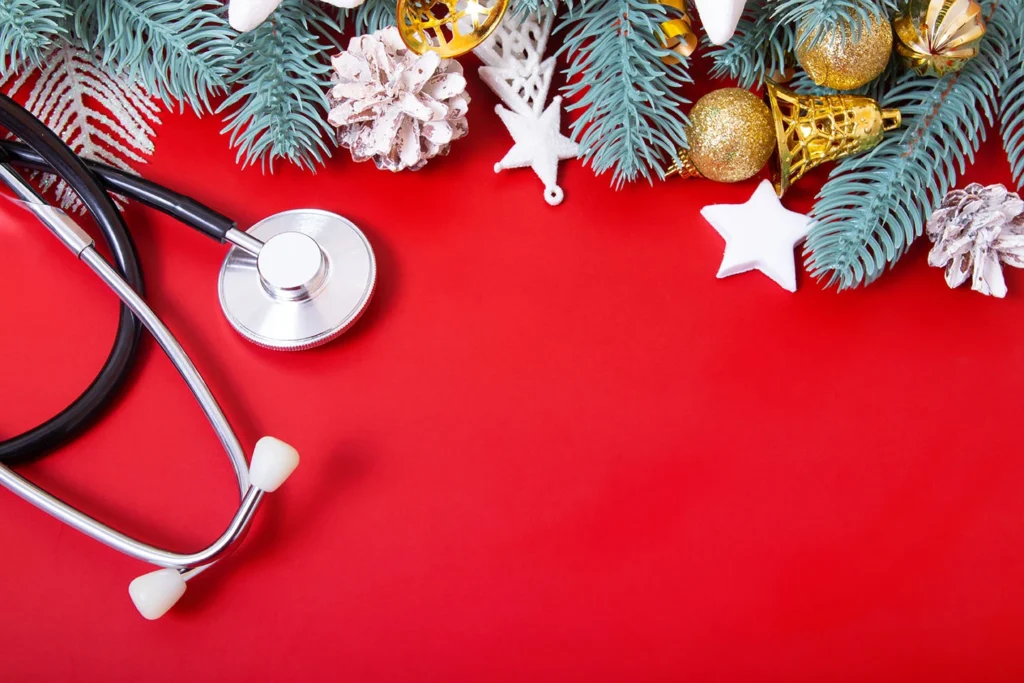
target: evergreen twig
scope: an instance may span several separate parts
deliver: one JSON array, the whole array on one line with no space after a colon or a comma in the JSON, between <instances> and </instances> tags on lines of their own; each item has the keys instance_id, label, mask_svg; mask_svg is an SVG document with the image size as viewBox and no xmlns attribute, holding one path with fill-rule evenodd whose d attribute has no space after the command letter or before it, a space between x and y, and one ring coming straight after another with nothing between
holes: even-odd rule
<instances>
[{"instance_id":1,"label":"evergreen twig","mask_svg":"<svg viewBox=\"0 0 1024 683\"><path fill-rule=\"evenodd\" d=\"M233 33L225 21L220 3L210 0L181 0L177 2L162 0L80 0L76 3L74 17L75 33L87 50L102 55L102 64L138 82L164 99L178 101L182 109L186 101L194 111L210 110L210 95L225 91L230 68L239 58L232 41Z\"/></svg>"},{"instance_id":2,"label":"evergreen twig","mask_svg":"<svg viewBox=\"0 0 1024 683\"><path fill-rule=\"evenodd\" d=\"M283 159L312 170L331 154L323 136L332 133L327 121L326 93L330 85L330 68L325 60L329 46L321 42L309 26L307 6L302 0L284 0L271 17L257 28L236 38L236 47L240 54L238 68L232 80L236 89L219 108L217 112L232 111L226 118L227 125L222 132L230 134L231 146L237 148L237 159L245 166L258 163L272 171L276 160Z\"/></svg>"},{"instance_id":3,"label":"evergreen twig","mask_svg":"<svg viewBox=\"0 0 1024 683\"><path fill-rule=\"evenodd\" d=\"M938 79L922 78L911 72L904 73L883 104L900 109L904 116L904 128L866 155L845 159L833 170L811 215L815 222L805 247L806 264L813 276L844 289L869 283L884 273L887 266L896 262L922 232L928 217L964 171L985 137L985 124L996 121L998 87L1006 77L1005 55L1009 54L1011 38L1005 30L1011 1L982 0L989 29L978 56L969 62L961 72Z\"/></svg>"},{"instance_id":4,"label":"evergreen twig","mask_svg":"<svg viewBox=\"0 0 1024 683\"><path fill-rule=\"evenodd\" d=\"M582 113L569 127L586 160L598 175L611 171L613 187L642 178L664 177L662 166L685 141L686 117L682 109L689 102L677 90L689 81L688 62L666 66L660 58L675 54L661 46L660 23L674 17L665 6L648 0L590 0L577 12L571 12L560 20L559 30L567 33L560 53L568 55L567 84L563 89L571 103L568 108Z\"/></svg>"},{"instance_id":5,"label":"evergreen twig","mask_svg":"<svg viewBox=\"0 0 1024 683\"><path fill-rule=\"evenodd\" d=\"M1007 14L1006 28L1010 35L1012 49L1008 56L1006 76L1000 86L1001 112L1001 131L1004 147L1009 158L1015 182L1019 184L1024 180L1024 4L1006 3L1012 5Z\"/></svg>"},{"instance_id":6,"label":"evergreen twig","mask_svg":"<svg viewBox=\"0 0 1024 683\"><path fill-rule=\"evenodd\" d=\"M26 66L35 67L40 65L42 57L55 44L54 40L66 32L64 22L69 13L64 7L61 0L0 0L0 75L5 75Z\"/></svg>"}]
</instances>

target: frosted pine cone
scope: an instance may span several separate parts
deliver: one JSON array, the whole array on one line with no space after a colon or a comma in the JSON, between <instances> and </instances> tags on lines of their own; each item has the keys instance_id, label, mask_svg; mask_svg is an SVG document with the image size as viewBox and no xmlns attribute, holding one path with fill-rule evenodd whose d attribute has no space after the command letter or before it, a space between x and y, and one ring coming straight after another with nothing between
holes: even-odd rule
<instances>
[{"instance_id":1,"label":"frosted pine cone","mask_svg":"<svg viewBox=\"0 0 1024 683\"><path fill-rule=\"evenodd\" d=\"M983 186L979 184L972 184L963 189L950 192L928 222L927 233L934 246L928 256L930 265L945 268L947 284L952 288L958 287L971 277L973 289L987 295L1004 298L1007 290L1000 264L1005 264L1019 268L1024 267L1024 201L1015 193L1011 193L1002 185Z\"/></svg>"},{"instance_id":2,"label":"frosted pine cone","mask_svg":"<svg viewBox=\"0 0 1024 683\"><path fill-rule=\"evenodd\" d=\"M396 171L406 169L419 170L432 156L448 154L451 142L468 134L467 114L469 101L461 65L456 60L442 59L432 51L420 56L409 50L402 41L396 27L389 27L375 33L354 38L349 43L348 49L332 58L335 82L329 94L331 108L327 120L338 129L338 144L349 149L355 161L374 160L378 168Z\"/></svg>"}]
</instances>

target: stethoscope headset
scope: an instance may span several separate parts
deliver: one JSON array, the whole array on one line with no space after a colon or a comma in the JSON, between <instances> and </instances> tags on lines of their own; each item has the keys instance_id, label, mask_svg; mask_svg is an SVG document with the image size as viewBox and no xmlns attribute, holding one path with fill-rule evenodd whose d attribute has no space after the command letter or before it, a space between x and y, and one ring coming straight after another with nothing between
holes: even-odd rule
<instances>
[{"instance_id":1,"label":"stethoscope headset","mask_svg":"<svg viewBox=\"0 0 1024 683\"><path fill-rule=\"evenodd\" d=\"M0 443L0 485L77 530L129 556L161 568L136 578L129 586L130 597L144 618L157 619L169 610L185 592L186 583L234 548L246 533L265 493L274 492L296 468L300 459L294 447L269 436L257 441L251 463L206 383L173 335L144 300L143 278L136 249L123 217L107 193L115 193L163 212L219 242L232 244L219 275L219 300L227 319L242 336L263 347L287 350L309 349L334 339L355 322L372 297L377 272L373 251L363 232L343 217L321 210L294 210L268 217L243 233L234 221L197 202L157 184L106 165L82 160L52 131L12 99L0 93L0 125L23 142L0 141L0 177L16 195L18 203L35 216L121 299L119 322L111 352L90 386L64 410L39 426ZM191 554L175 553L138 541L92 518L26 480L7 466L43 456L87 428L103 411L131 371L143 328L148 329L187 383L215 431L233 466L242 501L224 533L207 548ZM78 196L109 247L113 265L99 254L91 237L64 212L48 204L12 166L57 174Z\"/></svg>"}]
</instances>

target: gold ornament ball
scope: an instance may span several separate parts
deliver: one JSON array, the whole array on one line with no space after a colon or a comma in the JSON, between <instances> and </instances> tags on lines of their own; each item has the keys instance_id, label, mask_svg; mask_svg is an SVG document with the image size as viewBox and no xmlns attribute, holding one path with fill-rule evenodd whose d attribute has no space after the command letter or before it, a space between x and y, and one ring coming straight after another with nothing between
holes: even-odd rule
<instances>
[{"instance_id":1,"label":"gold ornament ball","mask_svg":"<svg viewBox=\"0 0 1024 683\"><path fill-rule=\"evenodd\" d=\"M981 6L973 0L907 0L894 22L897 51L906 65L921 75L939 77L959 70L979 53L979 43L986 33L986 27Z\"/></svg>"},{"instance_id":2,"label":"gold ornament ball","mask_svg":"<svg viewBox=\"0 0 1024 683\"><path fill-rule=\"evenodd\" d=\"M797 37L797 59L812 80L819 85L839 90L853 90L873 81L883 72L889 61L893 46L893 32L890 24L885 17L873 16L856 30L852 25L840 25L826 32L814 43L803 26L799 29Z\"/></svg>"},{"instance_id":3,"label":"gold ornament ball","mask_svg":"<svg viewBox=\"0 0 1024 683\"><path fill-rule=\"evenodd\" d=\"M700 99L690 112L690 125L687 131L689 150L688 155L694 166L704 177L719 182L739 182L755 176L767 163L776 147L774 123L768 106L752 93L738 88L727 88L712 92Z\"/></svg>"}]
</instances>

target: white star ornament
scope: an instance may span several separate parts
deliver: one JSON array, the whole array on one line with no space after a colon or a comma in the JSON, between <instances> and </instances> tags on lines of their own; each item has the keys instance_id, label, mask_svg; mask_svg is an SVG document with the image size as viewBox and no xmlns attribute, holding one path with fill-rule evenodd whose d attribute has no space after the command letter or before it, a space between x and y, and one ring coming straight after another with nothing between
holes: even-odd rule
<instances>
[{"instance_id":1,"label":"white star ornament","mask_svg":"<svg viewBox=\"0 0 1024 683\"><path fill-rule=\"evenodd\" d=\"M808 216L785 209L770 182L764 179L747 203L736 205L715 205L705 207L701 213L727 243L718 277L723 278L758 269L787 291L795 292L797 288L795 247L809 234L812 222Z\"/></svg>"},{"instance_id":2,"label":"white star ornament","mask_svg":"<svg viewBox=\"0 0 1024 683\"><path fill-rule=\"evenodd\" d=\"M555 97L539 117L527 116L510 110L500 105L496 105L496 111L516 143L494 168L496 173L506 169L530 167L545 185L545 200L552 206L560 204L564 197L563 191L557 184L558 161L575 158L578 154L578 145L560 133L561 97Z\"/></svg>"}]
</instances>

